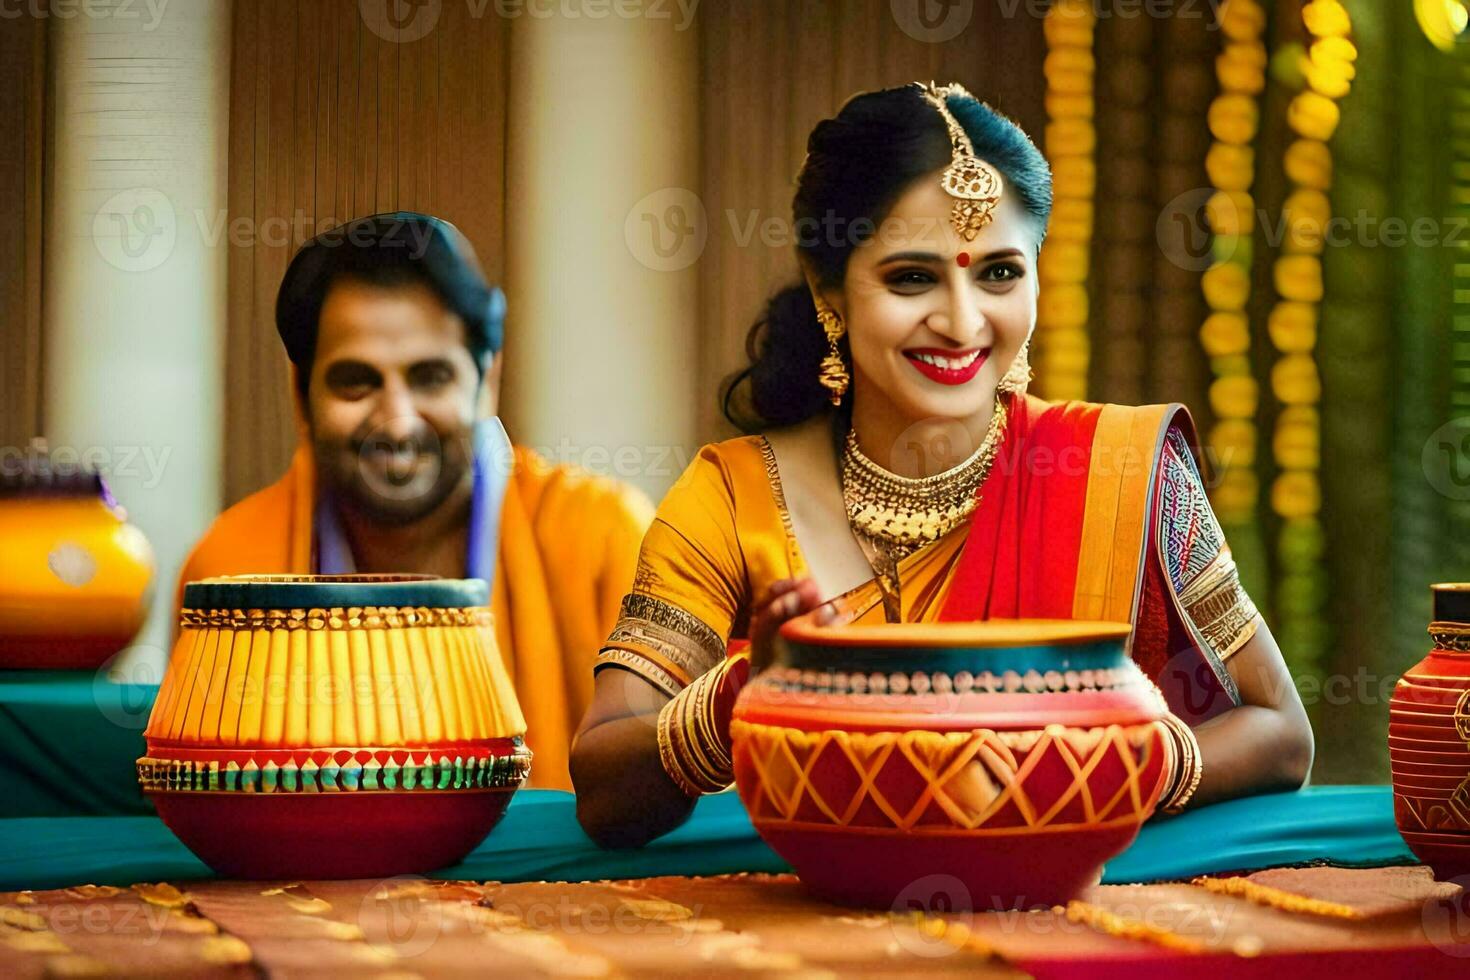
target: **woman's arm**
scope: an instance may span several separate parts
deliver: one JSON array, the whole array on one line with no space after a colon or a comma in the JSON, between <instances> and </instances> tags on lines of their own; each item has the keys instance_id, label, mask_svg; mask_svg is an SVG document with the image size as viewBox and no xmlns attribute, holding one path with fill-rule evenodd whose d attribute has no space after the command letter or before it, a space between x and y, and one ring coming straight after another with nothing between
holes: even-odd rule
<instances>
[{"instance_id":1,"label":"woman's arm","mask_svg":"<svg viewBox=\"0 0 1470 980\"><path fill-rule=\"evenodd\" d=\"M570 766L576 792L578 820L590 837L602 847L638 847L680 826L692 812L695 799L678 786L662 765L658 739L658 714L671 698L644 678L628 670L609 668L597 672L593 699L572 747ZM751 670L759 670L769 663L778 628L785 620L817 607L821 600L815 583L808 579L775 582L751 619ZM728 717L719 720L728 749Z\"/></svg>"},{"instance_id":2,"label":"woman's arm","mask_svg":"<svg viewBox=\"0 0 1470 980\"><path fill-rule=\"evenodd\" d=\"M576 794L577 818L589 836L602 847L638 847L680 825L691 814L695 800L685 794L665 771L660 760L656 731L658 712L670 698L639 675L623 669L605 669L597 672L592 703L573 742L569 766Z\"/></svg>"},{"instance_id":3,"label":"woman's arm","mask_svg":"<svg viewBox=\"0 0 1470 980\"><path fill-rule=\"evenodd\" d=\"M1193 624L1191 639L1202 638L1201 653L1228 672L1239 692L1240 703L1192 729L1202 764L1199 784L1188 804L1198 805L1241 796L1300 788L1308 777L1315 749L1309 722L1278 645L1241 584L1222 529L1210 503L1187 435L1178 427L1168 430L1162 453L1157 494L1165 503L1156 532L1161 563L1148 568ZM1171 644L1184 640L1178 629L1169 629ZM1206 694L1223 696L1224 691L1213 687Z\"/></svg>"},{"instance_id":4,"label":"woman's arm","mask_svg":"<svg viewBox=\"0 0 1470 980\"><path fill-rule=\"evenodd\" d=\"M1314 755L1314 737L1304 708L1276 641L1263 621L1258 623L1254 636L1225 662L1239 690L1242 704L1194 727L1203 762L1202 779L1189 807L1255 794L1298 789L1307 781Z\"/></svg>"}]
</instances>

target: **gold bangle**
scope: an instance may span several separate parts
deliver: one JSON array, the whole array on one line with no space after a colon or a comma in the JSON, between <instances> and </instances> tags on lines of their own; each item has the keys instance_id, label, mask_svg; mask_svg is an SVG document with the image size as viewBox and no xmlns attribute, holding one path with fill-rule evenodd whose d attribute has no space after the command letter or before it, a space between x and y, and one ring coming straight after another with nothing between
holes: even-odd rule
<instances>
[{"instance_id":1,"label":"gold bangle","mask_svg":"<svg viewBox=\"0 0 1470 980\"><path fill-rule=\"evenodd\" d=\"M1170 727L1162 719L1159 724L1164 754L1165 777L1158 799L1158 806L1162 807L1172 796L1179 782L1182 769L1178 743Z\"/></svg>"},{"instance_id":2,"label":"gold bangle","mask_svg":"<svg viewBox=\"0 0 1470 980\"><path fill-rule=\"evenodd\" d=\"M731 783L733 764L728 750L716 729L713 715L714 695L728 668L727 661L698 678L660 709L657 729L661 764L676 785L690 797L723 790Z\"/></svg>"},{"instance_id":3,"label":"gold bangle","mask_svg":"<svg viewBox=\"0 0 1470 980\"><path fill-rule=\"evenodd\" d=\"M659 713L657 727L657 737L660 761L665 772L679 789L687 796L694 797L701 795L701 791L689 782L678 762L671 731L671 724L674 713L678 711L675 698L666 703Z\"/></svg>"},{"instance_id":4,"label":"gold bangle","mask_svg":"<svg viewBox=\"0 0 1470 980\"><path fill-rule=\"evenodd\" d=\"M728 659L697 680L696 685L699 691L685 718L686 731L698 769L698 782L709 792L721 791L732 782L732 762L723 740L716 729L713 712L715 696L728 668Z\"/></svg>"},{"instance_id":5,"label":"gold bangle","mask_svg":"<svg viewBox=\"0 0 1470 980\"><path fill-rule=\"evenodd\" d=\"M1197 741L1191 729L1181 720L1171 715L1170 725L1176 737L1181 754L1181 772L1180 779L1166 812L1170 814L1176 814L1182 811L1187 804L1197 788L1202 774L1202 759Z\"/></svg>"},{"instance_id":6,"label":"gold bangle","mask_svg":"<svg viewBox=\"0 0 1470 980\"><path fill-rule=\"evenodd\" d=\"M710 739L706 736L701 723L708 697L709 685L701 682L695 686L695 694L685 706L680 722L682 738L686 751L681 760L689 765L694 782L703 789L712 783L716 783L720 768L716 759L712 757Z\"/></svg>"},{"instance_id":7,"label":"gold bangle","mask_svg":"<svg viewBox=\"0 0 1470 980\"><path fill-rule=\"evenodd\" d=\"M717 728L714 710L716 694L723 683L733 661L727 658L709 673L707 682L701 677L703 687L701 707L696 720L701 737L700 742L708 751L716 774L730 774L733 764L728 745Z\"/></svg>"},{"instance_id":8,"label":"gold bangle","mask_svg":"<svg viewBox=\"0 0 1470 980\"><path fill-rule=\"evenodd\" d=\"M1200 785L1203 772L1202 754L1196 737L1191 729L1176 716L1169 714L1163 719L1177 741L1177 747L1180 751L1182 760L1180 781L1172 789L1170 797L1161 804L1161 812L1174 816L1185 809Z\"/></svg>"}]
</instances>

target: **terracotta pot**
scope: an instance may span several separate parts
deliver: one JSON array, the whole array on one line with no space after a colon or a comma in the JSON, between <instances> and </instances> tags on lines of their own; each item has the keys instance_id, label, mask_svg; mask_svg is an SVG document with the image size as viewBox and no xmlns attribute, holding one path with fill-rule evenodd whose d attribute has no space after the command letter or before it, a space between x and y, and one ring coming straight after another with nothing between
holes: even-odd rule
<instances>
[{"instance_id":1,"label":"terracotta pot","mask_svg":"<svg viewBox=\"0 0 1470 980\"><path fill-rule=\"evenodd\" d=\"M1426 799L1449 800L1452 795L1459 791L1462 784L1466 782L1464 777L1454 777L1445 779L1393 773L1393 779L1396 791L1408 796Z\"/></svg>"},{"instance_id":2,"label":"terracotta pot","mask_svg":"<svg viewBox=\"0 0 1470 980\"><path fill-rule=\"evenodd\" d=\"M1392 761L1391 770L1396 774L1403 774L1407 776L1418 776L1463 778L1470 769L1470 758L1454 763L1439 763L1397 758Z\"/></svg>"},{"instance_id":3,"label":"terracotta pot","mask_svg":"<svg viewBox=\"0 0 1470 980\"><path fill-rule=\"evenodd\" d=\"M1419 841L1448 847L1470 849L1470 843L1466 843L1461 835L1452 833L1403 831L1403 836Z\"/></svg>"},{"instance_id":4,"label":"terracotta pot","mask_svg":"<svg viewBox=\"0 0 1470 980\"><path fill-rule=\"evenodd\" d=\"M1434 752L1454 752L1458 754L1470 755L1470 742L1461 741L1460 736L1456 735L1454 739L1448 739L1449 748L1445 748L1444 743L1447 739L1435 739L1435 741L1421 741L1421 739L1409 739L1399 735L1388 735L1388 742L1389 748L1405 749L1409 751Z\"/></svg>"},{"instance_id":5,"label":"terracotta pot","mask_svg":"<svg viewBox=\"0 0 1470 980\"><path fill-rule=\"evenodd\" d=\"M1418 833L1401 829L1401 833L1409 847L1418 857L1432 868L1441 880L1455 878L1470 873L1470 844L1464 843L1465 835L1449 833Z\"/></svg>"},{"instance_id":6,"label":"terracotta pot","mask_svg":"<svg viewBox=\"0 0 1470 980\"><path fill-rule=\"evenodd\" d=\"M1446 710L1441 710L1427 706L1415 704L1411 706L1390 706L1390 719L1407 725L1440 728L1455 731L1455 710L1453 706Z\"/></svg>"},{"instance_id":7,"label":"terracotta pot","mask_svg":"<svg viewBox=\"0 0 1470 980\"><path fill-rule=\"evenodd\" d=\"M1419 684L1403 679L1396 688L1400 703L1405 710L1432 714L1453 715L1463 691L1457 688Z\"/></svg>"},{"instance_id":8,"label":"terracotta pot","mask_svg":"<svg viewBox=\"0 0 1470 980\"><path fill-rule=\"evenodd\" d=\"M1466 765L1454 763L1454 753L1470 751L1470 584L1434 584L1434 620L1428 629L1434 644L1427 657L1403 674L1390 701L1389 747L1395 798L1395 820L1410 849L1443 879L1470 872L1470 780ZM1422 754L1451 755L1444 765L1420 760Z\"/></svg>"},{"instance_id":9,"label":"terracotta pot","mask_svg":"<svg viewBox=\"0 0 1470 980\"><path fill-rule=\"evenodd\" d=\"M345 878L420 873L460 861L492 829L530 770L524 719L496 647L484 581L405 576L249 576L206 580L187 585L176 646L145 733L148 754L138 761L139 779L166 824L199 857L221 874L244 878Z\"/></svg>"},{"instance_id":10,"label":"terracotta pot","mask_svg":"<svg viewBox=\"0 0 1470 980\"><path fill-rule=\"evenodd\" d=\"M1397 793L1394 800L1395 818L1401 834L1408 843L1412 834L1443 833L1432 829L1428 825L1433 824L1437 826L1445 823L1453 814L1447 801L1442 794L1420 795L1422 791L1411 791ZM1446 836L1457 837L1453 832Z\"/></svg>"},{"instance_id":11,"label":"terracotta pot","mask_svg":"<svg viewBox=\"0 0 1470 980\"><path fill-rule=\"evenodd\" d=\"M983 623L820 627L804 616L785 625L778 661L747 685L736 705L732 729L736 784L759 834L794 867L811 891L839 903L901 909L942 896L953 907L1010 908L1063 903L1096 881L1104 862L1126 848L1153 810L1164 779L1164 700L1126 654L1127 625L1070 621L992 621Z\"/></svg>"},{"instance_id":12,"label":"terracotta pot","mask_svg":"<svg viewBox=\"0 0 1470 980\"><path fill-rule=\"evenodd\" d=\"M1464 743L1453 725L1434 726L1411 724L1400 721L1390 720L1389 731L1390 736L1410 738L1422 741L1436 741L1451 745Z\"/></svg>"},{"instance_id":13,"label":"terracotta pot","mask_svg":"<svg viewBox=\"0 0 1470 980\"><path fill-rule=\"evenodd\" d=\"M1395 754L1395 758L1411 764L1426 764L1444 766L1458 766L1462 768L1470 765L1470 753L1463 750L1457 751L1421 751L1409 749L1399 748Z\"/></svg>"},{"instance_id":14,"label":"terracotta pot","mask_svg":"<svg viewBox=\"0 0 1470 980\"><path fill-rule=\"evenodd\" d=\"M142 532L129 523L99 474L88 471L57 471L43 447L36 444L25 459L0 471L0 622L0 669L95 669L128 644L144 622L154 565L152 550Z\"/></svg>"},{"instance_id":15,"label":"terracotta pot","mask_svg":"<svg viewBox=\"0 0 1470 980\"><path fill-rule=\"evenodd\" d=\"M1457 754L1470 754L1470 744L1463 741L1457 736L1453 738L1432 740L1407 738L1390 734L1389 739L1390 749L1438 752L1447 752Z\"/></svg>"}]
</instances>

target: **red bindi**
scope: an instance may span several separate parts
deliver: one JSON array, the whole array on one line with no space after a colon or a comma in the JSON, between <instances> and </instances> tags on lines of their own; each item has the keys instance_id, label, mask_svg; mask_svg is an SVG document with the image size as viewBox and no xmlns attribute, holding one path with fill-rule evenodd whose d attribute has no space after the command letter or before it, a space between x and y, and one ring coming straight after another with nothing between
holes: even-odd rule
<instances>
[{"instance_id":1,"label":"red bindi","mask_svg":"<svg viewBox=\"0 0 1470 980\"><path fill-rule=\"evenodd\" d=\"M960 268L967 268L970 263L970 257L967 252L961 251L956 258L957 263Z\"/></svg>"}]
</instances>

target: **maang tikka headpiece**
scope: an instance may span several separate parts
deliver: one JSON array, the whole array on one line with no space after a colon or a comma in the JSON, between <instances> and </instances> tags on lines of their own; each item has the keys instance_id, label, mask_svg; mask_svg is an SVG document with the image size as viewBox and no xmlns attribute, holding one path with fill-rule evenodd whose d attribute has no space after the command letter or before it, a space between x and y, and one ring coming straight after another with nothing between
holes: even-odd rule
<instances>
[{"instance_id":1,"label":"maang tikka headpiece","mask_svg":"<svg viewBox=\"0 0 1470 980\"><path fill-rule=\"evenodd\" d=\"M970 139L948 108L947 99L952 96L974 97L962 86L954 83L941 87L932 81L928 83L916 83L925 99L940 113L947 127L953 154L952 161L942 175L941 182L944 191L955 200L951 214L951 222L956 232L966 241L972 241L983 227L990 222L1003 190L1003 181L999 170L975 156Z\"/></svg>"}]
</instances>

